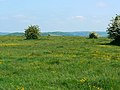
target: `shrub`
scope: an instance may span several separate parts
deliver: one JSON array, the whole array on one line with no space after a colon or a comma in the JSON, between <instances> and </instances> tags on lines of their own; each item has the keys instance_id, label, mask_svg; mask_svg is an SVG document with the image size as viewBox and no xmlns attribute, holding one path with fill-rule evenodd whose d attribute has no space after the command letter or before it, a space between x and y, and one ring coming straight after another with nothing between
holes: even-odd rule
<instances>
[{"instance_id":1,"label":"shrub","mask_svg":"<svg viewBox=\"0 0 120 90\"><path fill-rule=\"evenodd\" d=\"M109 39L110 38L114 40L110 43L115 44L120 44L120 15L116 15L116 17L112 19L110 24L108 26L107 31L109 35Z\"/></svg>"},{"instance_id":2,"label":"shrub","mask_svg":"<svg viewBox=\"0 0 120 90\"><path fill-rule=\"evenodd\" d=\"M93 38L97 39L98 38L98 34L96 32L92 32L89 34L89 38Z\"/></svg>"},{"instance_id":3,"label":"shrub","mask_svg":"<svg viewBox=\"0 0 120 90\"><path fill-rule=\"evenodd\" d=\"M25 29L25 35L26 39L38 39L40 35L40 29L38 25L31 25L30 27L29 25L27 29Z\"/></svg>"}]
</instances>

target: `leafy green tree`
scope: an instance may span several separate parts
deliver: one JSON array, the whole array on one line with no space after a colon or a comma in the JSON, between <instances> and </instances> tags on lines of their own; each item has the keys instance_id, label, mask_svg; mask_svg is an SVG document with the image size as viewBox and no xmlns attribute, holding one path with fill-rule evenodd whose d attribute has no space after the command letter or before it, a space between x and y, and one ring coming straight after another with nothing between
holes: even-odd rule
<instances>
[{"instance_id":1,"label":"leafy green tree","mask_svg":"<svg viewBox=\"0 0 120 90\"><path fill-rule=\"evenodd\" d=\"M27 29L25 29L25 35L26 39L38 39L40 35L40 29L38 25L30 25L30 27L29 25Z\"/></svg>"},{"instance_id":2,"label":"leafy green tree","mask_svg":"<svg viewBox=\"0 0 120 90\"><path fill-rule=\"evenodd\" d=\"M109 35L109 39L110 38L114 40L110 43L116 44L120 44L120 15L116 15L116 17L112 19L110 24L108 26L107 31Z\"/></svg>"}]
</instances>

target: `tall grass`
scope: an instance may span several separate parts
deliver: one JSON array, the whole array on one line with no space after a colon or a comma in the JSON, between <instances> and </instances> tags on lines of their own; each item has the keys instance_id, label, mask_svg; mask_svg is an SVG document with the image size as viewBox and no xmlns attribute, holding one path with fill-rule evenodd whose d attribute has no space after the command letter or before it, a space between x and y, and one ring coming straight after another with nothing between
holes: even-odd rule
<instances>
[{"instance_id":1,"label":"tall grass","mask_svg":"<svg viewBox=\"0 0 120 90\"><path fill-rule=\"evenodd\" d=\"M119 90L120 88L120 55L119 50L120 52L120 48L119 46L115 46L107 45L105 44L110 42L110 40L106 38L93 39L89 39L85 37L64 37L56 36L42 37L41 36L39 40L24 40L24 37L5 36L1 36L0 39L0 90Z\"/></svg>"}]
</instances>

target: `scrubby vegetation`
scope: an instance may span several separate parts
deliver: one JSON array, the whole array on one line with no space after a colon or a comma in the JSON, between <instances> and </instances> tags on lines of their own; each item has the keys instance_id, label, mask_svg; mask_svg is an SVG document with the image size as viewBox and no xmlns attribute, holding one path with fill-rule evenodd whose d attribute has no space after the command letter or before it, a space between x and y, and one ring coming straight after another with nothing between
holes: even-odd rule
<instances>
[{"instance_id":1,"label":"scrubby vegetation","mask_svg":"<svg viewBox=\"0 0 120 90\"><path fill-rule=\"evenodd\" d=\"M46 36L36 40L26 40L22 39L25 37L4 36L1 36L0 39L0 90L120 90L120 55L119 50L120 52L120 48L119 46L115 46L107 45L105 44L110 42L110 39L106 38L92 39L88 39L84 37L73 37L49 36L51 37Z\"/></svg>"},{"instance_id":2,"label":"scrubby vegetation","mask_svg":"<svg viewBox=\"0 0 120 90\"><path fill-rule=\"evenodd\" d=\"M95 32L91 32L89 35L89 38L92 38L97 39L99 35Z\"/></svg>"}]
</instances>

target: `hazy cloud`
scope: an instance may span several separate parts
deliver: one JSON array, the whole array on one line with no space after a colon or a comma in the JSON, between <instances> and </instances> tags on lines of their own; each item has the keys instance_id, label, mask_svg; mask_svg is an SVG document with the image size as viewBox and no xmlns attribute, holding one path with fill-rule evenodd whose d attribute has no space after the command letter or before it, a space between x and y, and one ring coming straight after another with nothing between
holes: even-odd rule
<instances>
[{"instance_id":1,"label":"hazy cloud","mask_svg":"<svg viewBox=\"0 0 120 90\"><path fill-rule=\"evenodd\" d=\"M91 21L92 21L97 24L103 23L103 21L104 17L100 16L91 16Z\"/></svg>"},{"instance_id":2,"label":"hazy cloud","mask_svg":"<svg viewBox=\"0 0 120 90\"><path fill-rule=\"evenodd\" d=\"M31 22L35 20L36 18L32 16L27 16L22 14L18 14L18 15L13 16L13 19L15 19L22 22Z\"/></svg>"},{"instance_id":3,"label":"hazy cloud","mask_svg":"<svg viewBox=\"0 0 120 90\"><path fill-rule=\"evenodd\" d=\"M5 17L0 17L0 20L8 20L10 18L8 17L3 16Z\"/></svg>"},{"instance_id":4,"label":"hazy cloud","mask_svg":"<svg viewBox=\"0 0 120 90\"><path fill-rule=\"evenodd\" d=\"M0 2L7 1L5 0L0 0Z\"/></svg>"},{"instance_id":5,"label":"hazy cloud","mask_svg":"<svg viewBox=\"0 0 120 90\"><path fill-rule=\"evenodd\" d=\"M85 17L83 16L74 16L73 19L78 19L76 20L84 21L85 19Z\"/></svg>"},{"instance_id":6,"label":"hazy cloud","mask_svg":"<svg viewBox=\"0 0 120 90\"><path fill-rule=\"evenodd\" d=\"M17 20L32 20L37 19L35 17L23 15L21 14L17 15L11 16L0 16L0 20L12 20L10 19Z\"/></svg>"},{"instance_id":7,"label":"hazy cloud","mask_svg":"<svg viewBox=\"0 0 120 90\"><path fill-rule=\"evenodd\" d=\"M103 8L107 6L108 5L104 2L99 2L95 5L98 7Z\"/></svg>"},{"instance_id":8,"label":"hazy cloud","mask_svg":"<svg viewBox=\"0 0 120 90\"><path fill-rule=\"evenodd\" d=\"M23 15L21 14L13 16L14 18L19 19L25 19L23 20L28 19L30 20L31 19L35 19L35 17Z\"/></svg>"}]
</instances>

